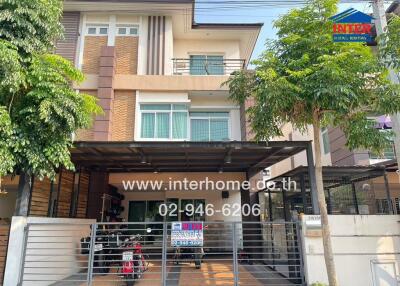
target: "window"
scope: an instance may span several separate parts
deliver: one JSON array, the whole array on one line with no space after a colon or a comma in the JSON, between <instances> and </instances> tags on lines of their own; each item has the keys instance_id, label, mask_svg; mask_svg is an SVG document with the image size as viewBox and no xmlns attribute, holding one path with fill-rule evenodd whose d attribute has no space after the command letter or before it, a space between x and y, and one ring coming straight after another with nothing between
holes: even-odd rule
<instances>
[{"instance_id":1,"label":"window","mask_svg":"<svg viewBox=\"0 0 400 286\"><path fill-rule=\"evenodd\" d=\"M191 136L191 141L229 141L229 112L190 112Z\"/></svg>"},{"instance_id":2,"label":"window","mask_svg":"<svg viewBox=\"0 0 400 286\"><path fill-rule=\"evenodd\" d=\"M138 34L138 26L118 26L117 29L117 35L120 36L137 36Z\"/></svg>"},{"instance_id":3,"label":"window","mask_svg":"<svg viewBox=\"0 0 400 286\"><path fill-rule=\"evenodd\" d=\"M106 25L88 25L87 28L87 35L94 35L92 36L101 35L108 35L108 26Z\"/></svg>"},{"instance_id":4,"label":"window","mask_svg":"<svg viewBox=\"0 0 400 286\"><path fill-rule=\"evenodd\" d=\"M394 139L395 138L390 138L392 136L389 136L389 139L391 140L391 144L390 145L385 147L383 151L383 154L379 154L372 152L371 151L369 155L370 159L395 159ZM389 132L392 130L390 129L381 129L380 132Z\"/></svg>"},{"instance_id":5,"label":"window","mask_svg":"<svg viewBox=\"0 0 400 286\"><path fill-rule=\"evenodd\" d=\"M190 58L190 74L193 75L223 75L224 73L224 63L223 56L209 55L191 55Z\"/></svg>"},{"instance_id":6,"label":"window","mask_svg":"<svg viewBox=\"0 0 400 286\"><path fill-rule=\"evenodd\" d=\"M324 154L328 154L330 151L329 137L328 130L327 128L322 128L321 132L322 138L323 148Z\"/></svg>"},{"instance_id":7,"label":"window","mask_svg":"<svg viewBox=\"0 0 400 286\"><path fill-rule=\"evenodd\" d=\"M188 116L187 105L183 104L140 104L141 114L141 138L146 139L187 139L188 121Z\"/></svg>"}]
</instances>

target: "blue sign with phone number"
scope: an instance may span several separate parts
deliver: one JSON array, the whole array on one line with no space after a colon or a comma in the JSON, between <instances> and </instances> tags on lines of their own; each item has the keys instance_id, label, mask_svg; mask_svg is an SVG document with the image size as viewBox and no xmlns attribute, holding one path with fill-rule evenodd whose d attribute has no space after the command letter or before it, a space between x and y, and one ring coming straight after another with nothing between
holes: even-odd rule
<instances>
[{"instance_id":1,"label":"blue sign with phone number","mask_svg":"<svg viewBox=\"0 0 400 286\"><path fill-rule=\"evenodd\" d=\"M182 247L199 246L203 246L203 222L173 222L171 230L171 245L174 247Z\"/></svg>"}]
</instances>

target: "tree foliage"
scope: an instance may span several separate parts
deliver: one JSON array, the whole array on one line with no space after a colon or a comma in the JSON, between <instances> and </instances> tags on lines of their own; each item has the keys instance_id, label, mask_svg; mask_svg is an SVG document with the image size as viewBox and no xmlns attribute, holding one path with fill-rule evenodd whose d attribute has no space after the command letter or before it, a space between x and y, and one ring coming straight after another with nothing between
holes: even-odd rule
<instances>
[{"instance_id":1,"label":"tree foliage","mask_svg":"<svg viewBox=\"0 0 400 286\"><path fill-rule=\"evenodd\" d=\"M0 3L0 37L5 40L16 46L19 50L25 54L48 52L54 45L56 40L60 38L62 34L62 27L59 20L62 13L62 0L2 0Z\"/></svg>"},{"instance_id":2,"label":"tree foliage","mask_svg":"<svg viewBox=\"0 0 400 286\"><path fill-rule=\"evenodd\" d=\"M22 171L40 178L45 176L53 177L57 168L63 166L69 169L73 169L69 150L72 146L72 135L77 129L89 127L93 116L102 110L96 105L96 99L92 96L77 92L72 88L72 84L82 82L84 78L83 74L73 66L71 62L59 56L47 53L52 50L54 41L59 37L60 27L59 20L62 9L62 2L57 0L5 0L0 5L0 18L2 22L0 26L0 175L18 172Z\"/></svg>"},{"instance_id":3,"label":"tree foliage","mask_svg":"<svg viewBox=\"0 0 400 286\"><path fill-rule=\"evenodd\" d=\"M282 135L281 126L289 122L297 130L304 131L312 126L315 155L315 187L321 218L325 262L330 286L337 286L338 282L335 267L326 202L323 184L320 134L321 127L328 126L338 127L344 131L347 139L347 146L351 149L359 148L368 149L379 154L389 142L392 134L381 132L375 128L376 122L370 116L376 114L393 114L400 111L400 85L392 84L388 78L388 72L384 62L374 55L369 47L362 43L334 43L332 37L332 23L330 19L337 11L338 0L309 0L307 5L301 8L292 10L278 19L274 24L277 31L277 39L268 41L264 52L255 62L255 72L242 71L235 74L227 81L232 99L242 103L251 96L254 100L254 105L248 109L253 130L258 140L265 140Z\"/></svg>"},{"instance_id":4,"label":"tree foliage","mask_svg":"<svg viewBox=\"0 0 400 286\"><path fill-rule=\"evenodd\" d=\"M400 16L392 14L387 27L385 33L381 35L378 39L379 47L379 54L381 61L389 67L394 69L400 72Z\"/></svg>"},{"instance_id":5,"label":"tree foliage","mask_svg":"<svg viewBox=\"0 0 400 286\"><path fill-rule=\"evenodd\" d=\"M255 72L240 71L228 81L232 98L241 103L250 96L254 96L256 104L248 110L253 128L259 140L265 140L282 135L280 127L289 121L296 129L305 130L313 121L313 115L317 112L321 126L339 126L346 134L349 149L364 148L379 152L389 141L390 134L384 134L375 128L375 121L370 118L370 114L392 114L400 110L399 86L391 84L387 77L388 72L384 66L366 45L361 43L335 43L332 39L332 22L328 19L336 13L337 0L313 0L304 8L292 10L274 23L278 38L267 42L265 51L255 62Z\"/></svg>"}]
</instances>

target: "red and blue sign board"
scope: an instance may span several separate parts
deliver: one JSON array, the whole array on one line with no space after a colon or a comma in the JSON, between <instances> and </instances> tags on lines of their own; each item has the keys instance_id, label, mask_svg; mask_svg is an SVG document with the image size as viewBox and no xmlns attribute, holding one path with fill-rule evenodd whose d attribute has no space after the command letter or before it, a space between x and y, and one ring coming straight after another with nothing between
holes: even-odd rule
<instances>
[{"instance_id":1,"label":"red and blue sign board","mask_svg":"<svg viewBox=\"0 0 400 286\"><path fill-rule=\"evenodd\" d=\"M349 9L330 18L333 22L333 42L371 42L372 40L371 34L373 17L352 8Z\"/></svg>"},{"instance_id":2,"label":"red and blue sign board","mask_svg":"<svg viewBox=\"0 0 400 286\"><path fill-rule=\"evenodd\" d=\"M171 229L171 245L174 247L186 247L199 246L203 246L203 222L173 222Z\"/></svg>"}]
</instances>

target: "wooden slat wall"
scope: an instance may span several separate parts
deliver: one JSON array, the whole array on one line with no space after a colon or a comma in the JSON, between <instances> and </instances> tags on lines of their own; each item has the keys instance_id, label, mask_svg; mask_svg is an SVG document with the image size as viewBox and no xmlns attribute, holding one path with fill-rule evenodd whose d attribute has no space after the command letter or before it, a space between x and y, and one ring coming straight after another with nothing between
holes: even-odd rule
<instances>
[{"instance_id":1,"label":"wooden slat wall","mask_svg":"<svg viewBox=\"0 0 400 286\"><path fill-rule=\"evenodd\" d=\"M46 178L41 181L39 179L35 179L33 184L31 202L30 210L29 215L32 216L42 216L46 217L48 214L49 202L51 190L51 181L47 178Z\"/></svg>"},{"instance_id":2,"label":"wooden slat wall","mask_svg":"<svg viewBox=\"0 0 400 286\"><path fill-rule=\"evenodd\" d=\"M57 217L69 217L70 215L71 202L72 198L72 194L74 187L74 173L69 171L63 170L62 170L60 175L59 186L59 190L57 198Z\"/></svg>"},{"instance_id":3,"label":"wooden slat wall","mask_svg":"<svg viewBox=\"0 0 400 286\"><path fill-rule=\"evenodd\" d=\"M79 30L80 14L79 12L64 12L61 22L64 28L64 39L57 42L56 47L56 54L60 55L74 63L75 59L79 34Z\"/></svg>"},{"instance_id":4,"label":"wooden slat wall","mask_svg":"<svg viewBox=\"0 0 400 286\"><path fill-rule=\"evenodd\" d=\"M9 232L10 226L8 225L2 225L1 223L0 228L0 285L3 285L3 281L5 264L7 251L8 244Z\"/></svg>"},{"instance_id":5,"label":"wooden slat wall","mask_svg":"<svg viewBox=\"0 0 400 286\"><path fill-rule=\"evenodd\" d=\"M87 203L89 188L89 180L90 176L89 173L85 172L81 172L80 174L78 190L78 198L76 212L76 217L79 218L86 218L87 208Z\"/></svg>"}]
</instances>

